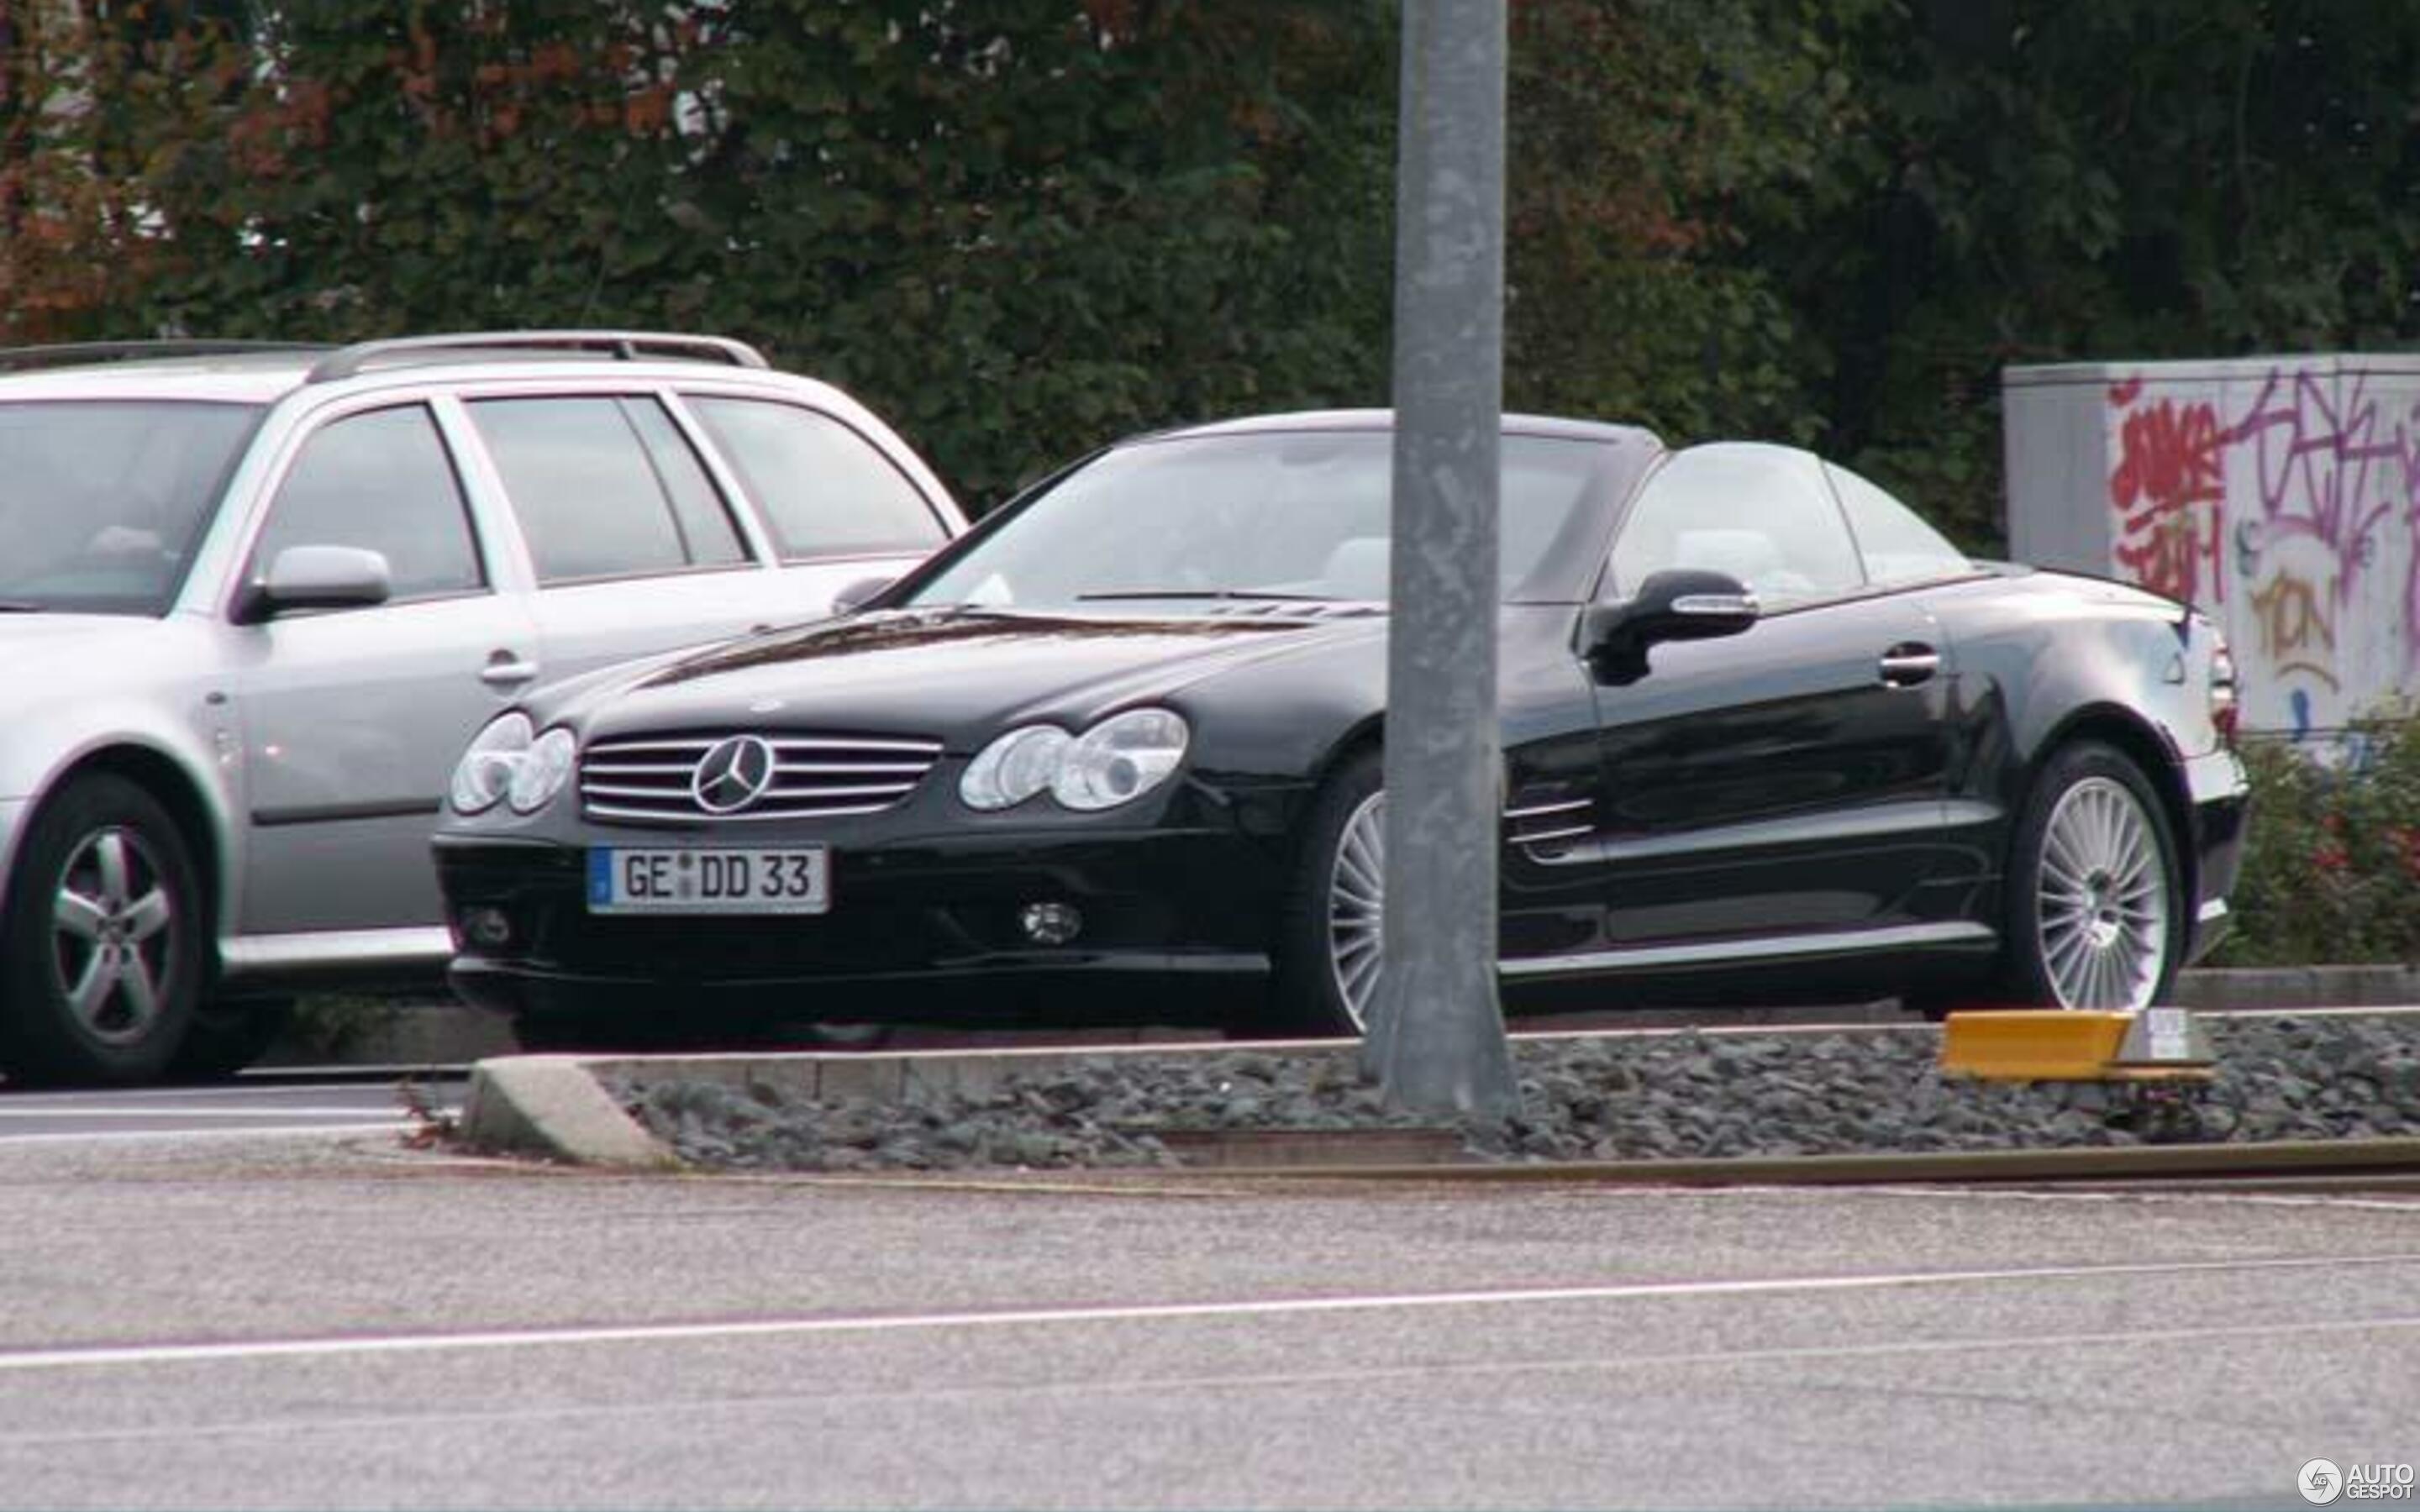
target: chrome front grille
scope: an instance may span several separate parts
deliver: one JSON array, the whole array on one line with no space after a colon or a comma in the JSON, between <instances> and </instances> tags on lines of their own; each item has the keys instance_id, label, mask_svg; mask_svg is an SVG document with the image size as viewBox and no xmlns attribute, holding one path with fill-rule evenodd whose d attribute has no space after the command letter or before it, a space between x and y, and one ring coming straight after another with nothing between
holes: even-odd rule
<instances>
[{"instance_id":1,"label":"chrome front grille","mask_svg":"<svg viewBox=\"0 0 2420 1512\"><path fill-rule=\"evenodd\" d=\"M644 824L737 823L865 814L886 810L907 797L939 758L940 741L905 737L727 731L606 739L591 745L581 754L580 783L583 813L591 819ZM715 810L700 801L698 777L701 762L725 742L753 737L772 751L771 771L761 794L743 803Z\"/></svg>"}]
</instances>

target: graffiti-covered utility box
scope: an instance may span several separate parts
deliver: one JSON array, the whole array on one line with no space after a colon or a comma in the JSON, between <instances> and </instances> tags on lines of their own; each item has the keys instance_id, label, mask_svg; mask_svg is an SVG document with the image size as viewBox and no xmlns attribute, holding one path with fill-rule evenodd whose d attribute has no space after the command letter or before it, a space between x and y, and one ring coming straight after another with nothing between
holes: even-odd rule
<instances>
[{"instance_id":1,"label":"graffiti-covered utility box","mask_svg":"<svg viewBox=\"0 0 2420 1512\"><path fill-rule=\"evenodd\" d=\"M2195 603L2220 622L2239 662L2246 728L2302 736L2329 731L2420 688L2420 354L2312 357L2009 367L2003 376L2009 550L2018 560L2122 578Z\"/></svg>"}]
</instances>

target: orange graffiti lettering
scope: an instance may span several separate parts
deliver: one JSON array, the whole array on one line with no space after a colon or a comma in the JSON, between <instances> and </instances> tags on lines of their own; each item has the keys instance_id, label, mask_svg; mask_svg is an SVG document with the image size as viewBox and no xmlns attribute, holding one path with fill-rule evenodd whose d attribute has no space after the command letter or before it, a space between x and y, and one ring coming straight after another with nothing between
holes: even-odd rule
<instances>
[{"instance_id":1,"label":"orange graffiti lettering","mask_svg":"<svg viewBox=\"0 0 2420 1512\"><path fill-rule=\"evenodd\" d=\"M2319 594L2311 581L2281 571L2255 593L2252 599L2265 656L2279 673L2304 673L2320 680L2333 691L2340 687L2333 670L2336 639Z\"/></svg>"}]
</instances>

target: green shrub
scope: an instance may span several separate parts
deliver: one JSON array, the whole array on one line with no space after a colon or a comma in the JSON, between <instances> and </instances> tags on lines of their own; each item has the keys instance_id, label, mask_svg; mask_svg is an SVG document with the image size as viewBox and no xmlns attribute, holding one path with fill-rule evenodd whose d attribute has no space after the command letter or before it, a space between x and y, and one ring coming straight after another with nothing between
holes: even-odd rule
<instances>
[{"instance_id":1,"label":"green shrub","mask_svg":"<svg viewBox=\"0 0 2420 1512\"><path fill-rule=\"evenodd\" d=\"M2364 720L2349 731L2341 749L2319 759L2286 742L2255 742L2244 752L2253 782L2252 813L2242 875L2234 893L2235 929L2211 964L2225 965L2397 963L2420 961L2420 717L2403 715Z\"/></svg>"}]
</instances>

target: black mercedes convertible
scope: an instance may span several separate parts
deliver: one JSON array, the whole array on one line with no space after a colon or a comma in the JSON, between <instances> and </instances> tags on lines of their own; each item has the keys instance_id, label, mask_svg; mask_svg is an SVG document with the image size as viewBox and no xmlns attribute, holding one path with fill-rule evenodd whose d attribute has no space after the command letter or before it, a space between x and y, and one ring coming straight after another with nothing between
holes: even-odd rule
<instances>
[{"instance_id":1,"label":"black mercedes convertible","mask_svg":"<svg viewBox=\"0 0 2420 1512\"><path fill-rule=\"evenodd\" d=\"M1106 448L1038 485L844 616L605 671L533 694L489 724L461 759L435 846L465 999L515 1015L526 1043L694 1042L798 1023L1210 1023L1240 1032L1354 1032L1381 962L1390 418L1370 411L1275 415L1146 435ZM2184 605L2116 582L1969 559L1881 487L1804 451L1750 442L1668 448L1637 427L1507 416L1502 439L1500 974L1507 1008L1871 999L2128 1008L2149 1004L2222 931L2243 832L2246 778L2233 748L2234 668L2214 625Z\"/></svg>"}]
</instances>

